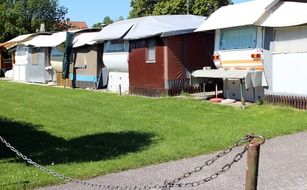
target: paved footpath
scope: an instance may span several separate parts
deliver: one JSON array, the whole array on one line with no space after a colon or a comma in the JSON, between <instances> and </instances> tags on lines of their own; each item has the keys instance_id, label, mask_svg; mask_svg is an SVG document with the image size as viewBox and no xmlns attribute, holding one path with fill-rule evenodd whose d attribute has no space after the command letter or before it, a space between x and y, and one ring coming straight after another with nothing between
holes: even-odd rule
<instances>
[{"instance_id":1,"label":"paved footpath","mask_svg":"<svg viewBox=\"0 0 307 190\"><path fill-rule=\"evenodd\" d=\"M262 146L260 158L260 165L258 185L258 190L307 190L307 132L299 133L298 134L280 137L269 140ZM193 158L170 162L138 169L103 176L88 180L88 182L94 183L116 185L131 185L154 184L161 184L167 179L172 179L181 175L185 172L203 163L208 159L214 156L216 154L210 154ZM182 188L180 189L203 190L244 190L246 163L246 154L242 160L232 167L227 173L223 174L214 180L195 188ZM214 164L199 175L191 176L188 181L195 181L209 176L218 170L226 163L231 160L234 154L233 154L227 159L221 160ZM96 189L78 185L72 183L61 185L42 188L41 190L73 190ZM236 153L242 149L235 149ZM175 190L180 190L177 188L172 188Z\"/></svg>"}]
</instances>

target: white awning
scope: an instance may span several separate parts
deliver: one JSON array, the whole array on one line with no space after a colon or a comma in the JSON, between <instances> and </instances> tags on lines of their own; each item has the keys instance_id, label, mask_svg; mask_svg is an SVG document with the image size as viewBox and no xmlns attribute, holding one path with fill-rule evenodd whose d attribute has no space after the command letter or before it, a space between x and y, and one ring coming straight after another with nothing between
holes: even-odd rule
<instances>
[{"instance_id":1,"label":"white awning","mask_svg":"<svg viewBox=\"0 0 307 190\"><path fill-rule=\"evenodd\" d=\"M99 32L90 32L88 33L82 33L78 35L75 38L74 36L73 44L73 48L82 47L80 46L88 45L92 45L96 43L97 41L94 40L94 39L97 35Z\"/></svg>"},{"instance_id":2,"label":"white awning","mask_svg":"<svg viewBox=\"0 0 307 190\"><path fill-rule=\"evenodd\" d=\"M233 70L215 69L209 69L207 70L198 70L192 73L193 78L194 77L203 78L222 78L241 79L245 78L249 71L247 70Z\"/></svg>"},{"instance_id":3,"label":"white awning","mask_svg":"<svg viewBox=\"0 0 307 190\"><path fill-rule=\"evenodd\" d=\"M58 32L54 33L51 35L41 35L37 36L31 40L23 43L23 44L27 46L42 47L54 47L58 46L62 44L66 41L66 31L61 31L63 32ZM89 29L84 29L86 30L73 30L67 32L73 33L84 32L88 30Z\"/></svg>"},{"instance_id":4,"label":"white awning","mask_svg":"<svg viewBox=\"0 0 307 190\"><path fill-rule=\"evenodd\" d=\"M162 15L158 16L150 16L132 19L125 20L116 22L105 27L101 31L94 40L100 41L109 40L121 39L129 40L146 38L159 35L166 36L176 35L188 33L192 33L205 19L205 17L198 16L192 15Z\"/></svg>"},{"instance_id":5,"label":"white awning","mask_svg":"<svg viewBox=\"0 0 307 190\"><path fill-rule=\"evenodd\" d=\"M113 24L109 25L105 27L95 36L94 40L99 41L113 40L122 38L131 28L134 24L132 23L125 23L125 21L120 21Z\"/></svg>"},{"instance_id":6,"label":"white awning","mask_svg":"<svg viewBox=\"0 0 307 190\"><path fill-rule=\"evenodd\" d=\"M272 27L283 27L300 25L305 24L307 23L307 3L293 2L280 2L280 3L277 8L272 11L271 13L263 23L261 23L261 26Z\"/></svg>"},{"instance_id":7,"label":"white awning","mask_svg":"<svg viewBox=\"0 0 307 190\"><path fill-rule=\"evenodd\" d=\"M258 21L262 19L267 10L271 8L275 4L279 1L277 0L256 0L248 2L241 3L222 7L216 11L204 22L198 27L196 31L203 31L214 30L218 29L234 27L250 25L257 25Z\"/></svg>"},{"instance_id":8,"label":"white awning","mask_svg":"<svg viewBox=\"0 0 307 190\"><path fill-rule=\"evenodd\" d=\"M52 36L50 35L41 35L37 36L28 41L23 42L22 44L26 46L33 46L37 47L37 45L47 40Z\"/></svg>"},{"instance_id":9,"label":"white awning","mask_svg":"<svg viewBox=\"0 0 307 190\"><path fill-rule=\"evenodd\" d=\"M198 78L212 78L231 79L244 79L246 89L251 88L249 87L268 86L267 82L265 77L263 71L243 70L235 70L215 69L211 69L207 70L203 69L205 70L198 70L193 72L191 76Z\"/></svg>"},{"instance_id":10,"label":"white awning","mask_svg":"<svg viewBox=\"0 0 307 190\"><path fill-rule=\"evenodd\" d=\"M146 38L159 35L163 36L167 36L176 35L187 33L193 33L192 29L196 29L206 18L206 17L197 16L193 15L162 15L160 16L154 16L144 17L134 21L136 21L134 25L129 32L125 35L124 39L130 40Z\"/></svg>"},{"instance_id":11,"label":"white awning","mask_svg":"<svg viewBox=\"0 0 307 190\"><path fill-rule=\"evenodd\" d=\"M41 35L36 37L31 40L24 43L23 44L27 46L42 47L55 47L65 42L66 40L66 32L58 32L51 35Z\"/></svg>"},{"instance_id":12,"label":"white awning","mask_svg":"<svg viewBox=\"0 0 307 190\"><path fill-rule=\"evenodd\" d=\"M0 46L2 46L6 48L11 48L17 45L17 43L24 42L24 41L32 39L33 36L37 35L37 33L32 33L34 34L26 34L18 36L6 42L0 44Z\"/></svg>"}]
</instances>

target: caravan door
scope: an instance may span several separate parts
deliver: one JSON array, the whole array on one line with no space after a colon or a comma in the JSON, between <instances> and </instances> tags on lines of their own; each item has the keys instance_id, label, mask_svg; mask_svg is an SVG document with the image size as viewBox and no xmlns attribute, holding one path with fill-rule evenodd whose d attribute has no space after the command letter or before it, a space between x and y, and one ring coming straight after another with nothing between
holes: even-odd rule
<instances>
[{"instance_id":1,"label":"caravan door","mask_svg":"<svg viewBox=\"0 0 307 190\"><path fill-rule=\"evenodd\" d=\"M13 64L13 80L16 81L20 81L24 82L27 80L26 76L28 64L28 52L29 48L25 46L21 45L16 47L15 58L15 64Z\"/></svg>"}]
</instances>

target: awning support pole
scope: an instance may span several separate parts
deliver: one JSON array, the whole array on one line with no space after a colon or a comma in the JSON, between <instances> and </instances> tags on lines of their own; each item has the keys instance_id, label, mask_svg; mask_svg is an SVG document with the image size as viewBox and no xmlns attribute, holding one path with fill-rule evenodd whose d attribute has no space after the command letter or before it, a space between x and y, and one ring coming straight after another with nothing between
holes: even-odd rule
<instances>
[{"instance_id":1,"label":"awning support pole","mask_svg":"<svg viewBox=\"0 0 307 190\"><path fill-rule=\"evenodd\" d=\"M229 93L228 82L228 78L226 78L225 81L225 87L226 93L225 91L226 95L226 98L229 99Z\"/></svg>"},{"instance_id":2,"label":"awning support pole","mask_svg":"<svg viewBox=\"0 0 307 190\"><path fill-rule=\"evenodd\" d=\"M243 79L240 79L240 87L241 99L242 109L245 109L245 105L244 92Z\"/></svg>"},{"instance_id":3,"label":"awning support pole","mask_svg":"<svg viewBox=\"0 0 307 190\"><path fill-rule=\"evenodd\" d=\"M122 88L120 83L119 85L119 94L121 97L122 93Z\"/></svg>"},{"instance_id":4,"label":"awning support pole","mask_svg":"<svg viewBox=\"0 0 307 190\"><path fill-rule=\"evenodd\" d=\"M207 98L206 91L206 81L204 81L203 86L204 100L208 99Z\"/></svg>"},{"instance_id":5,"label":"awning support pole","mask_svg":"<svg viewBox=\"0 0 307 190\"><path fill-rule=\"evenodd\" d=\"M218 98L218 84L216 82L215 87L215 98Z\"/></svg>"}]
</instances>

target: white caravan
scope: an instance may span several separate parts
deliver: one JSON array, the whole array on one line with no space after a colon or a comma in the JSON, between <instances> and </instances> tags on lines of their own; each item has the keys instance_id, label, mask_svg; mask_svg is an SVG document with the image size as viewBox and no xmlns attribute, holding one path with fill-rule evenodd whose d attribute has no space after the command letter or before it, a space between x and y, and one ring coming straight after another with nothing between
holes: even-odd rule
<instances>
[{"instance_id":1,"label":"white caravan","mask_svg":"<svg viewBox=\"0 0 307 190\"><path fill-rule=\"evenodd\" d=\"M113 92L117 92L128 93L129 91L129 74L128 70L129 52L129 42L126 40L117 39L119 40L114 40L106 41L104 44L103 62L108 71L109 74L108 83L107 89Z\"/></svg>"},{"instance_id":2,"label":"white caravan","mask_svg":"<svg viewBox=\"0 0 307 190\"><path fill-rule=\"evenodd\" d=\"M228 70L240 70L261 71L265 71L264 73L267 81L262 83L270 85L271 87L271 68L272 56L270 50L270 43L272 39L272 28L259 27L253 26L242 26L240 27L236 27L224 29L217 29L215 37L215 48L214 54L212 57L217 68L222 68ZM240 80L231 78L224 80L224 93L224 97L239 100L241 99L240 84ZM255 85L244 89L243 93L245 100L250 101L262 100L264 97L264 87L261 85Z\"/></svg>"},{"instance_id":3,"label":"white caravan","mask_svg":"<svg viewBox=\"0 0 307 190\"><path fill-rule=\"evenodd\" d=\"M265 81L257 87L250 89L246 88L243 95L246 100L255 98L255 100L263 98L263 87L267 83L268 87L264 92L266 94L299 95L307 96L307 87L304 87L304 81L307 80L305 59L307 61L307 29L306 25L307 21L307 3L291 2L276 0L256 0L249 2L226 6L221 8L210 16L196 31L202 31L215 30L216 34L215 41L215 51L213 57L214 62L217 68L238 70L263 71L265 77ZM228 81L224 79L224 92L228 89L229 93L224 93L225 96L235 99L240 99L239 80L232 80L230 76ZM249 79L249 76L243 79Z\"/></svg>"}]
</instances>

